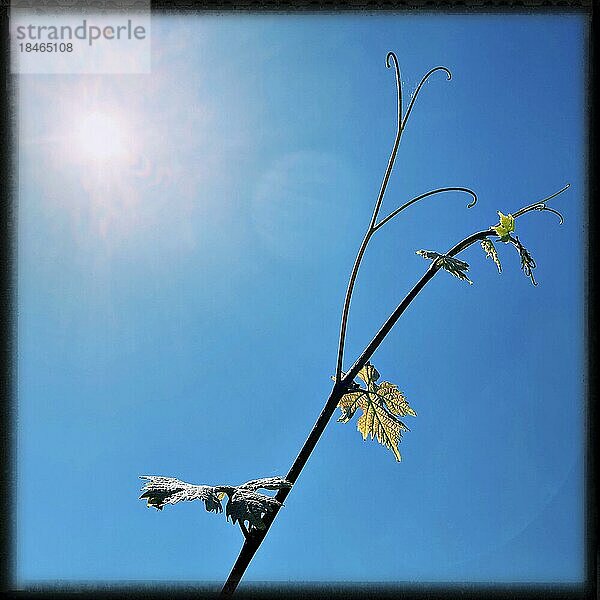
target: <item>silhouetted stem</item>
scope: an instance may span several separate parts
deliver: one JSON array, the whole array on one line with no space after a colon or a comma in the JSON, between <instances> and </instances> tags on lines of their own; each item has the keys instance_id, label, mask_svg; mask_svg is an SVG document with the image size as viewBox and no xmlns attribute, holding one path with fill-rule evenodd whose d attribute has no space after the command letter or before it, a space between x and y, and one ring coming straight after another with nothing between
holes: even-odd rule
<instances>
[{"instance_id":1,"label":"silhouetted stem","mask_svg":"<svg viewBox=\"0 0 600 600\"><path fill-rule=\"evenodd\" d=\"M240 528L246 540L249 539L249 534L248 530L245 525L243 521L238 521Z\"/></svg>"},{"instance_id":2,"label":"silhouetted stem","mask_svg":"<svg viewBox=\"0 0 600 600\"><path fill-rule=\"evenodd\" d=\"M285 479L294 484L321 436L333 414L341 398L356 375L371 357L403 313L424 287L434 276L439 269L434 261L429 268L389 317L358 359L343 378L335 383L325 405L287 475ZM266 525L265 530L256 530L252 537L246 540L227 580L222 591L223 597L233 594L239 582L267 533L279 509L276 509L273 514L263 518ZM496 235L493 228L473 234L455 245L447 254L453 256L464 250L472 244L489 236ZM283 503L289 493L290 489L282 489L275 495L276 499Z\"/></svg>"},{"instance_id":3,"label":"silhouetted stem","mask_svg":"<svg viewBox=\"0 0 600 600\"><path fill-rule=\"evenodd\" d=\"M422 78L409 104L406 114L402 118L402 89L399 66L397 58L393 52L389 52L386 58L386 66L390 68L390 59L393 60L396 78L397 98L397 126L395 139L378 196L376 201L371 220L356 257L350 276L342 311L335 377L335 381L340 382L342 375L344 347L347 328L348 317L352 295L361 262L370 239L375 232L382 224L376 225L377 219L394 164L402 135L415 102L423 85L432 74L440 70L444 71L450 81L452 73L445 67L438 66L432 69ZM385 219L386 222L405 208L422 198L446 189L439 189L412 200ZM476 196L472 191L464 188L456 188L474 195L474 202L476 202Z\"/></svg>"},{"instance_id":4,"label":"silhouetted stem","mask_svg":"<svg viewBox=\"0 0 600 600\"><path fill-rule=\"evenodd\" d=\"M390 58L394 63L396 78L397 100L397 126L395 139L380 189L368 228L359 249L350 275L343 306L335 376L335 381L339 382L341 378L344 348L348 317L352 294L362 259L369 241L374 232L375 224L394 164L403 129L402 110L402 89L398 61L394 53L390 52L386 58L386 66L390 68Z\"/></svg>"},{"instance_id":5,"label":"silhouetted stem","mask_svg":"<svg viewBox=\"0 0 600 600\"><path fill-rule=\"evenodd\" d=\"M408 307L426 285L440 269L436 260L430 266L388 318L344 377L336 382L321 412L295 460L285 478L294 485L332 416L340 400L359 372L369 360ZM272 514L268 514L263 519L267 527L262 530L255 530L246 540L222 590L221 595L226 596L233 594L251 561L269 530L279 510L278 507ZM455 256L477 242L493 236L498 237L494 229L490 228L475 233L465 238L452 247L445 255ZM549 199L524 207L515 213L515 219L533 210L540 210L540 204ZM275 497L282 504L292 489L280 489ZM369 238L360 246L363 253ZM363 255L359 250L359 256Z\"/></svg>"}]
</instances>

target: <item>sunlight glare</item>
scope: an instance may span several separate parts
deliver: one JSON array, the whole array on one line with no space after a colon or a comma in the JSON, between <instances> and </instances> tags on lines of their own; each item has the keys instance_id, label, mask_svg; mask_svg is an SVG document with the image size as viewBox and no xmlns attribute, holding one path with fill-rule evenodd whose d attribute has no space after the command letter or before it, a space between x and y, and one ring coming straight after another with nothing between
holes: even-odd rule
<instances>
[{"instance_id":1,"label":"sunlight glare","mask_svg":"<svg viewBox=\"0 0 600 600\"><path fill-rule=\"evenodd\" d=\"M123 125L117 116L106 112L92 111L82 117L76 132L76 149L81 158L99 161L124 158L127 153L127 142Z\"/></svg>"}]
</instances>

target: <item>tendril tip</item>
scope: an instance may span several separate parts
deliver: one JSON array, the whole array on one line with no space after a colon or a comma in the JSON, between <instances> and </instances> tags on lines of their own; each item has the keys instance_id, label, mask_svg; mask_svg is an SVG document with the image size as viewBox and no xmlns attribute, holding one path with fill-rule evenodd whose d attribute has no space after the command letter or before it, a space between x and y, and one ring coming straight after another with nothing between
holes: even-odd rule
<instances>
[{"instance_id":1,"label":"tendril tip","mask_svg":"<svg viewBox=\"0 0 600 600\"><path fill-rule=\"evenodd\" d=\"M398 64L396 55L394 54L396 53L389 51L386 57L386 66L387 68L391 68L392 65L390 63L390 58L392 58L396 66Z\"/></svg>"}]
</instances>

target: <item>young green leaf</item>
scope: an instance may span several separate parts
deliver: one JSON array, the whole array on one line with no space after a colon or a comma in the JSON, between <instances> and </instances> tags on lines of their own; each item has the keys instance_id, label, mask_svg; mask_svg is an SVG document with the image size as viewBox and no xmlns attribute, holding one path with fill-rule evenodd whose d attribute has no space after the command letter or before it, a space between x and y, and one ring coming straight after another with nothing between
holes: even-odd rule
<instances>
[{"instance_id":1,"label":"young green leaf","mask_svg":"<svg viewBox=\"0 0 600 600\"><path fill-rule=\"evenodd\" d=\"M383 381L378 387L377 393L384 399L384 401L392 413L399 416L405 416L407 415L415 417L417 416L415 411L411 408L402 392L398 388L396 385L386 381Z\"/></svg>"},{"instance_id":2,"label":"young green leaf","mask_svg":"<svg viewBox=\"0 0 600 600\"><path fill-rule=\"evenodd\" d=\"M514 231L515 227L514 223L515 223L514 217L511 214L505 215L499 211L498 212L500 221L497 225L492 227L502 242L508 242L510 233Z\"/></svg>"},{"instance_id":3,"label":"young green leaf","mask_svg":"<svg viewBox=\"0 0 600 600\"><path fill-rule=\"evenodd\" d=\"M366 441L369 434L372 439L376 438L379 443L387 447L392 451L397 461L401 462L401 456L398 446L403 431L409 431L405 424L400 421L385 408L383 404L374 399L369 393L363 414L359 418L357 422L357 428L361 433Z\"/></svg>"},{"instance_id":4,"label":"young green leaf","mask_svg":"<svg viewBox=\"0 0 600 600\"><path fill-rule=\"evenodd\" d=\"M377 389L377 385L376 383L380 376L380 374L374 366L368 361L365 366L359 371L358 376L367 386L369 390L376 391Z\"/></svg>"},{"instance_id":5,"label":"young green leaf","mask_svg":"<svg viewBox=\"0 0 600 600\"><path fill-rule=\"evenodd\" d=\"M498 272L501 273L502 271L501 263L500 263L496 248L491 240L486 238L481 241L481 247L485 252L487 258L492 258L498 269Z\"/></svg>"},{"instance_id":6,"label":"young green leaf","mask_svg":"<svg viewBox=\"0 0 600 600\"><path fill-rule=\"evenodd\" d=\"M362 413L357 422L357 428L365 440L369 436L388 448L392 451L397 461L401 461L401 457L398 447L403 431L409 431L408 427L397 418L401 416L416 416L416 412L410 407L405 397L395 384L385 381L377 385L380 375L372 364L368 363L359 371L358 376L366 385L366 389L352 390L342 396L338 405L342 413L338 421L347 422L353 417L357 409L361 409Z\"/></svg>"},{"instance_id":7,"label":"young green leaf","mask_svg":"<svg viewBox=\"0 0 600 600\"><path fill-rule=\"evenodd\" d=\"M338 420L340 422L346 423L353 417L356 411L360 406L361 397L369 393L364 390L345 393L339 401L338 406L341 410L342 413Z\"/></svg>"},{"instance_id":8,"label":"young green leaf","mask_svg":"<svg viewBox=\"0 0 600 600\"><path fill-rule=\"evenodd\" d=\"M452 257L429 250L420 250L415 253L422 256L425 258L436 262L437 266L445 270L454 276L471 284L473 283L468 277L465 272L470 268L467 262Z\"/></svg>"}]
</instances>

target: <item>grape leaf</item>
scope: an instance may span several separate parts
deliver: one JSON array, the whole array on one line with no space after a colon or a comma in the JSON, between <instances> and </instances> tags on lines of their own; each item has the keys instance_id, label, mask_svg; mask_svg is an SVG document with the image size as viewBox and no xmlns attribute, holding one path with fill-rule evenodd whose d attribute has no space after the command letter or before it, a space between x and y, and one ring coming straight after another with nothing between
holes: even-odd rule
<instances>
[{"instance_id":1,"label":"grape leaf","mask_svg":"<svg viewBox=\"0 0 600 600\"><path fill-rule=\"evenodd\" d=\"M473 283L465 273L469 268L468 263L450 256L438 253L434 251L426 250L420 250L415 253L422 256L425 258L436 262L437 266L445 270L454 276L471 284Z\"/></svg>"},{"instance_id":2,"label":"grape leaf","mask_svg":"<svg viewBox=\"0 0 600 600\"><path fill-rule=\"evenodd\" d=\"M399 416L404 416L409 415L415 417L417 416L415 411L409 405L405 397L395 384L385 381L379 385L378 393L382 397L392 413Z\"/></svg>"},{"instance_id":3,"label":"grape leaf","mask_svg":"<svg viewBox=\"0 0 600 600\"><path fill-rule=\"evenodd\" d=\"M227 520L231 517L233 523L247 521L252 528L264 529L265 525L261 518L279 508L282 504L274 498L257 492L258 488L273 490L292 488L292 483L281 477L274 477L251 480L238 486L219 485L215 486L189 484L175 478L160 476L139 476L147 481L142 488L140 499L146 499L148 507L152 506L160 510L167 504L174 504L183 501L203 500L207 511L223 512L221 501L227 494L228 500L225 510Z\"/></svg>"},{"instance_id":4,"label":"grape leaf","mask_svg":"<svg viewBox=\"0 0 600 600\"><path fill-rule=\"evenodd\" d=\"M338 420L340 422L346 423L353 417L356 411L360 406L361 399L367 392L363 390L361 391L349 392L343 395L338 404L338 406L341 410L342 413Z\"/></svg>"},{"instance_id":5,"label":"grape leaf","mask_svg":"<svg viewBox=\"0 0 600 600\"><path fill-rule=\"evenodd\" d=\"M354 415L357 409L361 409L362 413L357 422L357 428L365 440L369 436L391 450L397 461L401 461L401 455L398 448L403 431L409 431L408 427L397 418L401 416L416 416L416 412L411 408L403 394L396 385L386 381L377 384L380 374L372 364L368 363L359 371L358 376L365 384L366 388L353 389L342 396L338 404L342 414L338 419L339 422L348 422Z\"/></svg>"},{"instance_id":6,"label":"grape leaf","mask_svg":"<svg viewBox=\"0 0 600 600\"><path fill-rule=\"evenodd\" d=\"M358 376L363 382L367 385L368 389L373 391L377 390L377 386L376 381L379 379L380 375L376 368L368 361L365 366L359 371Z\"/></svg>"},{"instance_id":7,"label":"grape leaf","mask_svg":"<svg viewBox=\"0 0 600 600\"><path fill-rule=\"evenodd\" d=\"M236 487L243 488L253 491L260 489L274 490L285 489L289 489L293 486L291 483L282 477L276 476L277 477L264 478L252 480Z\"/></svg>"},{"instance_id":8,"label":"grape leaf","mask_svg":"<svg viewBox=\"0 0 600 600\"><path fill-rule=\"evenodd\" d=\"M500 263L496 248L491 240L486 238L481 241L481 246L483 250L484 250L486 254L486 258L492 258L498 269L498 272L501 273L502 271L501 263Z\"/></svg>"},{"instance_id":9,"label":"grape leaf","mask_svg":"<svg viewBox=\"0 0 600 600\"><path fill-rule=\"evenodd\" d=\"M417 254L424 257L425 258L433 261L444 256L439 253L434 251L424 250L423 250L416 251L416 255Z\"/></svg>"},{"instance_id":10,"label":"grape leaf","mask_svg":"<svg viewBox=\"0 0 600 600\"><path fill-rule=\"evenodd\" d=\"M516 247L519 253L521 262L521 268L527 277L529 277L533 285L536 286L538 282L536 282L533 274L533 270L537 266L535 261L526 248L522 244L517 236L514 238L510 238L511 243Z\"/></svg>"},{"instance_id":11,"label":"grape leaf","mask_svg":"<svg viewBox=\"0 0 600 600\"><path fill-rule=\"evenodd\" d=\"M265 529L266 525L262 519L266 514L275 512L282 504L274 498L256 492L242 486L239 486L229 498L226 508L226 516L228 521L231 516L232 523L248 521L249 525L258 529Z\"/></svg>"},{"instance_id":12,"label":"grape leaf","mask_svg":"<svg viewBox=\"0 0 600 600\"><path fill-rule=\"evenodd\" d=\"M379 443L389 448L393 453L397 461L401 462L401 455L399 451L398 446L403 431L409 431L408 427L402 422L398 420L395 416L385 409L384 405L376 401L369 395L369 402L367 402L363 413L359 418L357 422L357 428L362 434L365 441L370 433L372 439L376 438Z\"/></svg>"},{"instance_id":13,"label":"grape leaf","mask_svg":"<svg viewBox=\"0 0 600 600\"><path fill-rule=\"evenodd\" d=\"M184 482L175 478L159 476L140 476L140 479L144 479L149 481L142 487L143 494L138 499L146 499L148 507L153 506L158 510L162 510L165 504L174 504L183 501L203 500L207 511L223 512L219 496L214 487L203 485L195 485Z\"/></svg>"},{"instance_id":14,"label":"grape leaf","mask_svg":"<svg viewBox=\"0 0 600 600\"><path fill-rule=\"evenodd\" d=\"M497 225L492 227L502 242L509 242L510 233L515 230L515 222L514 218L511 214L505 215L499 211L498 212L500 221Z\"/></svg>"}]
</instances>

